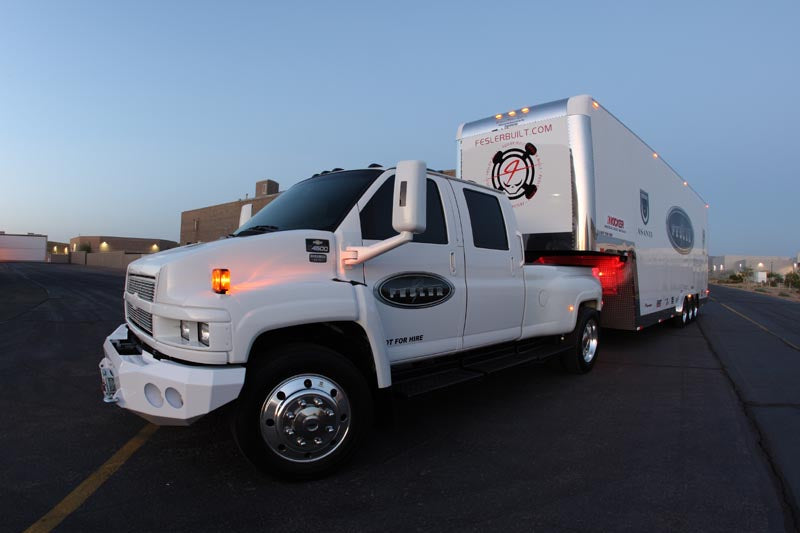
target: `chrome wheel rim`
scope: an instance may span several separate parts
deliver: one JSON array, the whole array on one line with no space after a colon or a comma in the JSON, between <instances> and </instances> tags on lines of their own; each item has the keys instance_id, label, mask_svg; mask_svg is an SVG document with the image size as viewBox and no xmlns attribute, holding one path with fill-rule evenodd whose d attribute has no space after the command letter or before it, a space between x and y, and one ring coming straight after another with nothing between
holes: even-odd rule
<instances>
[{"instance_id":1,"label":"chrome wheel rim","mask_svg":"<svg viewBox=\"0 0 800 533\"><path fill-rule=\"evenodd\" d=\"M582 336L582 355L585 362L590 363L594 358L597 350L598 342L598 328L596 322L593 320L589 320L585 325Z\"/></svg>"},{"instance_id":2,"label":"chrome wheel rim","mask_svg":"<svg viewBox=\"0 0 800 533\"><path fill-rule=\"evenodd\" d=\"M683 324L686 324L688 319L688 313L686 309L686 304L684 304L682 311L681 319Z\"/></svg>"},{"instance_id":3,"label":"chrome wheel rim","mask_svg":"<svg viewBox=\"0 0 800 533\"><path fill-rule=\"evenodd\" d=\"M349 401L343 389L332 379L316 374L304 374L291 377L282 382L272 390L263 403L260 413L260 424L261 434L265 442L274 453L289 461L307 463L317 461L333 453L341 444L348 434L351 421Z\"/></svg>"}]
</instances>

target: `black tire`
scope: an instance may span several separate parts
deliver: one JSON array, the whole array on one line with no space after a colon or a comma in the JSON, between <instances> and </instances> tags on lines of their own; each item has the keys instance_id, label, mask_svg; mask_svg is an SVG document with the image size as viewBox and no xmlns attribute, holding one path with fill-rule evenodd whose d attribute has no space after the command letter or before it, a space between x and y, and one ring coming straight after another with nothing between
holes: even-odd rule
<instances>
[{"instance_id":1,"label":"black tire","mask_svg":"<svg viewBox=\"0 0 800 533\"><path fill-rule=\"evenodd\" d=\"M692 317L696 320L698 318L700 309L700 299L699 294L695 294L694 301L694 317Z\"/></svg>"},{"instance_id":2,"label":"black tire","mask_svg":"<svg viewBox=\"0 0 800 533\"><path fill-rule=\"evenodd\" d=\"M599 314L596 310L586 307L581 307L576 322L576 327L570 336L573 346L560 356L561 365L567 372L575 374L584 374L591 371L598 357L600 345L600 325Z\"/></svg>"},{"instance_id":3,"label":"black tire","mask_svg":"<svg viewBox=\"0 0 800 533\"><path fill-rule=\"evenodd\" d=\"M688 298L684 298L681 312L676 315L673 320L673 325L678 328L684 328L690 321L689 304Z\"/></svg>"},{"instance_id":4,"label":"black tire","mask_svg":"<svg viewBox=\"0 0 800 533\"><path fill-rule=\"evenodd\" d=\"M299 343L281 346L261 355L260 359L248 368L248 375L232 420L232 427L235 439L243 454L263 472L287 479L309 479L321 477L332 472L350 459L358 444L370 425L372 417L372 397L365 378L352 362L340 354L325 347L312 344Z\"/></svg>"}]
</instances>

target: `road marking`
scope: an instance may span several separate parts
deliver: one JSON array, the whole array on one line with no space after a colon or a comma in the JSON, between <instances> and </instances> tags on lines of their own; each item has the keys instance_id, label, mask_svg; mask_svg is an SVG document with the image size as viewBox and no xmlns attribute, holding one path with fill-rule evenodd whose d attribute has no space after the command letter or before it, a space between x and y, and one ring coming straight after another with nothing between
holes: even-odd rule
<instances>
[{"instance_id":1,"label":"road marking","mask_svg":"<svg viewBox=\"0 0 800 533\"><path fill-rule=\"evenodd\" d=\"M768 333L776 337L783 342L795 350L800 351L800 346L798 346L781 336L775 333L769 329L758 322L736 310L726 304L719 302L725 308L737 315L747 320L763 330Z\"/></svg>"},{"instance_id":2,"label":"road marking","mask_svg":"<svg viewBox=\"0 0 800 533\"><path fill-rule=\"evenodd\" d=\"M152 435L159 427L153 424L147 424L132 438L109 459L95 471L46 514L35 523L26 529L24 533L41 533L50 532L79 507L111 477Z\"/></svg>"}]
</instances>

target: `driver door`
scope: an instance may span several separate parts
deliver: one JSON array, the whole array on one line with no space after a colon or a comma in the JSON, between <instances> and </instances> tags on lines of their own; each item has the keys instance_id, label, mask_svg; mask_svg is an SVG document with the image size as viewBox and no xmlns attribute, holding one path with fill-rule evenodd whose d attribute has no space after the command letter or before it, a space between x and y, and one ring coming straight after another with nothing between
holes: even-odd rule
<instances>
[{"instance_id":1,"label":"driver door","mask_svg":"<svg viewBox=\"0 0 800 533\"><path fill-rule=\"evenodd\" d=\"M427 181L426 232L414 236L414 240L364 263L365 282L372 290L385 334L386 351L391 362L425 357L461 349L465 319L466 297L464 253L452 190L443 178L428 176ZM392 203L394 175L387 177L360 209L360 216L363 245L367 246L398 234L392 227Z\"/></svg>"}]
</instances>

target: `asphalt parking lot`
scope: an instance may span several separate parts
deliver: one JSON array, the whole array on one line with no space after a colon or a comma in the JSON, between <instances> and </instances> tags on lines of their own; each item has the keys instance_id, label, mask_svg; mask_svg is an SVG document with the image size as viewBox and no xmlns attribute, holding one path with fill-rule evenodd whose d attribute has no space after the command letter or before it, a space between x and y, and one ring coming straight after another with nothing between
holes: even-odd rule
<instances>
[{"instance_id":1,"label":"asphalt parking lot","mask_svg":"<svg viewBox=\"0 0 800 533\"><path fill-rule=\"evenodd\" d=\"M4 413L0 441L0 529L17 532L37 523L77 488L84 487L83 500L56 527L64 531L203 531L207 530L332 531L486 530L529 531L621 530L636 531L796 531L800 478L800 327L800 304L716 286L698 321L681 330L662 325L637 333L605 332L601 357L593 373L575 378L536 364L496 375L484 381L398 402L395 423L375 430L352 463L336 475L309 483L285 483L262 476L240 455L228 429L225 412L215 412L187 428L159 427L97 487L81 485L147 425L142 419L102 402L98 370L103 338L122 322L123 273L70 265L0 263L0 404Z\"/></svg>"}]
</instances>

